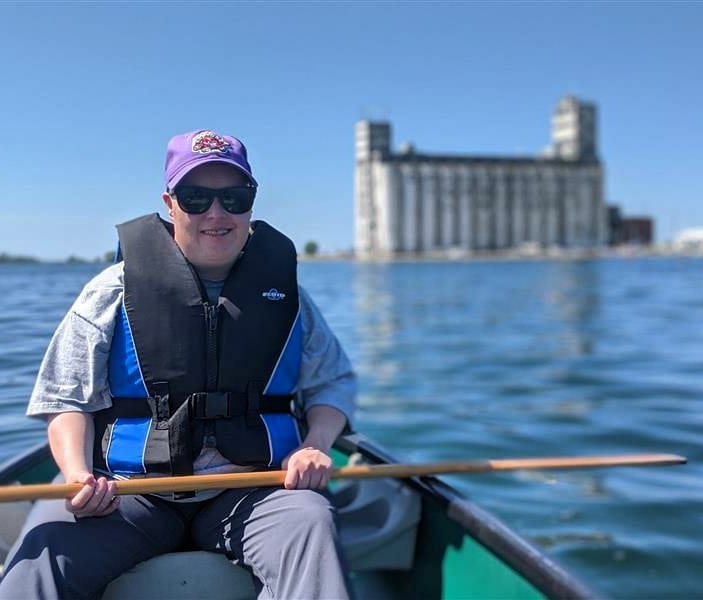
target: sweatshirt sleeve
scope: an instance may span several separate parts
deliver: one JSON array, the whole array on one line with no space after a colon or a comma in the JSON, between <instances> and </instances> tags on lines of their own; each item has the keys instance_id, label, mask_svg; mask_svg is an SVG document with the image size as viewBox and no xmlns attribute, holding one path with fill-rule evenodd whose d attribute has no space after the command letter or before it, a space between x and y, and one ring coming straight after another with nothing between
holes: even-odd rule
<instances>
[{"instance_id":1,"label":"sweatshirt sleeve","mask_svg":"<svg viewBox=\"0 0 703 600\"><path fill-rule=\"evenodd\" d=\"M26 413L29 417L45 417L50 414L71 411L93 412L111 406L111 399L108 382L108 361L116 314L123 300L123 279L122 262L110 267L98 275L86 285L54 333L40 367Z\"/></svg>"},{"instance_id":2,"label":"sweatshirt sleeve","mask_svg":"<svg viewBox=\"0 0 703 600\"><path fill-rule=\"evenodd\" d=\"M356 397L356 377L347 356L338 340L329 327L319 310L302 286L299 291L303 336L303 349L299 388L302 399L302 406L305 411L315 405L326 405L338 409L347 417L347 421L351 426Z\"/></svg>"}]
</instances>

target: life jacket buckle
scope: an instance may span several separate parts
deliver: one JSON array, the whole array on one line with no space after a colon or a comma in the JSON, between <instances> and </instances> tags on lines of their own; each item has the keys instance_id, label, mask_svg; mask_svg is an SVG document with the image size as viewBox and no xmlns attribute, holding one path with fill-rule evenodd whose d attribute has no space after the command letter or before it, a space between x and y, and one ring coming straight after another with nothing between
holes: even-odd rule
<instances>
[{"instance_id":1,"label":"life jacket buckle","mask_svg":"<svg viewBox=\"0 0 703 600\"><path fill-rule=\"evenodd\" d=\"M150 406L157 421L157 429L163 429L168 427L168 420L170 419L171 415L169 399L169 389L168 382L164 381L161 381L152 383L152 389L154 390L153 403L150 399Z\"/></svg>"},{"instance_id":2,"label":"life jacket buckle","mask_svg":"<svg viewBox=\"0 0 703 600\"><path fill-rule=\"evenodd\" d=\"M230 392L202 392L189 395L189 399L191 403L193 418L198 420L209 419L229 418L231 415L229 409Z\"/></svg>"}]
</instances>

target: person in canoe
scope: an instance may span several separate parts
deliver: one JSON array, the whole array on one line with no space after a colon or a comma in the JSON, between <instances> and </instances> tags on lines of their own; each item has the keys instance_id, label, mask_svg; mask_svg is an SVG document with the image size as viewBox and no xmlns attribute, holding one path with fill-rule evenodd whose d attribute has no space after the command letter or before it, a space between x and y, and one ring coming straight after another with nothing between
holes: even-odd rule
<instances>
[{"instance_id":1,"label":"person in canoe","mask_svg":"<svg viewBox=\"0 0 703 600\"><path fill-rule=\"evenodd\" d=\"M250 221L257 187L244 145L236 138L211 131L198 131L172 137L167 148L163 199L172 222L162 221L156 213L119 225L119 260L87 284L55 332L40 368L26 414L47 419L50 449L65 481L84 484L73 499L37 501L20 538L6 560L0 598L98 598L108 583L141 561L189 545L222 554L251 570L257 581L260 598L346 598L349 593L331 505L324 490L332 470L329 448L351 418L357 385L348 358L311 299L297 283L295 247L289 239L263 221ZM143 496L116 496L115 479L153 476L225 473L270 468L286 469L284 488L253 488Z\"/></svg>"}]
</instances>

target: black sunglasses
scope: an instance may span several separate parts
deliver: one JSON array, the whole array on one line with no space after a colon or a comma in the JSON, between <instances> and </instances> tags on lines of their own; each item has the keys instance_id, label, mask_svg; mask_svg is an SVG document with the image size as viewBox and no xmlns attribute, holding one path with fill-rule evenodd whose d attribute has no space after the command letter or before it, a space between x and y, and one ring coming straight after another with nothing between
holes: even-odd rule
<instances>
[{"instance_id":1,"label":"black sunglasses","mask_svg":"<svg viewBox=\"0 0 703 600\"><path fill-rule=\"evenodd\" d=\"M240 214L248 212L252 208L257 188L253 186L237 186L219 189L215 189L197 186L177 185L172 193L175 197L180 208L188 214L203 214L209 210L216 196L226 212L233 214Z\"/></svg>"}]
</instances>

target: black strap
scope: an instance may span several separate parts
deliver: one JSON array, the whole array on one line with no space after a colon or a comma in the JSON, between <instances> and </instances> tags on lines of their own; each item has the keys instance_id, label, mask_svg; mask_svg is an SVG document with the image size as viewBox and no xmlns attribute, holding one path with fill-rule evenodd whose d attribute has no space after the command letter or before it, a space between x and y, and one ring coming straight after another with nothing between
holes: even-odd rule
<instances>
[{"instance_id":1,"label":"black strap","mask_svg":"<svg viewBox=\"0 0 703 600\"><path fill-rule=\"evenodd\" d=\"M260 424L259 416L261 413L259 406L259 401L261 396L259 383L255 381L249 381L247 388L247 407L246 416L247 424L251 427L255 427Z\"/></svg>"}]
</instances>

